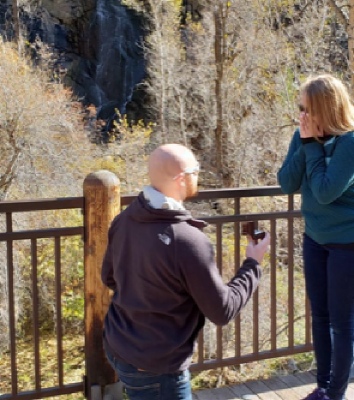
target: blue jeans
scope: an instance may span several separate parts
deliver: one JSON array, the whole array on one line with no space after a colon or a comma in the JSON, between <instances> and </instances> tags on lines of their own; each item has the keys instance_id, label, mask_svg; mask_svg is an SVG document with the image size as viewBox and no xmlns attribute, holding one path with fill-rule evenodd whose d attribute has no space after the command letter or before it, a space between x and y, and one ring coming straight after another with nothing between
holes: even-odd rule
<instances>
[{"instance_id":1,"label":"blue jeans","mask_svg":"<svg viewBox=\"0 0 354 400\"><path fill-rule=\"evenodd\" d=\"M317 378L318 386L327 389L327 394L331 400L342 400L347 387L354 356L354 249L335 248L327 245L320 245L304 234L303 250L304 264L304 271L307 293L310 301L312 314L312 327L314 351L317 362Z\"/></svg>"},{"instance_id":2,"label":"blue jeans","mask_svg":"<svg viewBox=\"0 0 354 400\"><path fill-rule=\"evenodd\" d=\"M109 362L117 373L120 380L123 384L130 400L192 400L192 396L190 380L190 374L188 370L180 372L164 374L158 374L146 371L142 371L131 365L118 360L106 351L106 355Z\"/></svg>"}]
</instances>

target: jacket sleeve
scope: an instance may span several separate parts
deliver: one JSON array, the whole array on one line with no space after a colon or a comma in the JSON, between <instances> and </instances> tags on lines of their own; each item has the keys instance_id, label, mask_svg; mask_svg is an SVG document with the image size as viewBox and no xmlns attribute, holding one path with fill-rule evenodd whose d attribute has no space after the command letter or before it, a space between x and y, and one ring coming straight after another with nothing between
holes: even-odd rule
<instances>
[{"instance_id":1,"label":"jacket sleeve","mask_svg":"<svg viewBox=\"0 0 354 400\"><path fill-rule=\"evenodd\" d=\"M338 137L333 153L327 165L325 153L323 145L317 142L309 143L304 146L304 150L306 157L306 172L308 183L316 200L322 204L328 204L336 200L354 184L354 134L350 133L345 135Z\"/></svg>"},{"instance_id":2,"label":"jacket sleeve","mask_svg":"<svg viewBox=\"0 0 354 400\"><path fill-rule=\"evenodd\" d=\"M224 325L234 318L245 306L258 286L261 275L261 269L255 259L248 258L244 261L241 267L227 285L223 281L216 264L212 245L206 236L201 232L194 228L196 232L192 235L187 233L183 237L176 250L178 252L179 268L180 269L185 288L193 298L198 307L205 317L217 325Z\"/></svg>"},{"instance_id":3,"label":"jacket sleeve","mask_svg":"<svg viewBox=\"0 0 354 400\"><path fill-rule=\"evenodd\" d=\"M277 175L279 184L283 192L287 194L291 194L295 192L300 188L305 171L305 155L301 141L300 137L300 133L298 129L297 129L294 134L289 146L288 152L286 157Z\"/></svg>"}]
</instances>

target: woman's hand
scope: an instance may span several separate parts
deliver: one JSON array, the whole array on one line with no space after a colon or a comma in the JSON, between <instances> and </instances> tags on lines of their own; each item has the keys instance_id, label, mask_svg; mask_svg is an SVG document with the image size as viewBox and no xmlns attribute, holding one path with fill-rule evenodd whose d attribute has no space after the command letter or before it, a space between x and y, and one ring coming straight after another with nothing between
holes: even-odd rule
<instances>
[{"instance_id":1,"label":"woman's hand","mask_svg":"<svg viewBox=\"0 0 354 400\"><path fill-rule=\"evenodd\" d=\"M300 134L301 138L319 137L323 137L324 135L323 129L321 128L315 119L310 117L309 114L304 111L300 113Z\"/></svg>"}]
</instances>

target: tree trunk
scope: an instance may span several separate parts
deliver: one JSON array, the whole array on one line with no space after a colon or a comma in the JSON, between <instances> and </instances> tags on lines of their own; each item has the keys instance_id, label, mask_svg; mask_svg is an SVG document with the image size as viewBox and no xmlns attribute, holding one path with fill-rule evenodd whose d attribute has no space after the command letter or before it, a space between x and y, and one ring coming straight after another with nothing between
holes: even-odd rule
<instances>
[{"instance_id":1,"label":"tree trunk","mask_svg":"<svg viewBox=\"0 0 354 400\"><path fill-rule=\"evenodd\" d=\"M223 36L222 29L222 13L221 6L215 6L214 16L215 34L214 48L215 54L215 64L216 68L215 89L216 113L215 141L216 145L216 167L218 175L222 176L223 166L223 148L222 144L223 138L223 99L222 92L223 70L223 57L222 36Z\"/></svg>"},{"instance_id":2,"label":"tree trunk","mask_svg":"<svg viewBox=\"0 0 354 400\"><path fill-rule=\"evenodd\" d=\"M20 33L20 24L19 17L18 0L12 0L12 16L14 32L14 40L17 42L15 43L19 43Z\"/></svg>"}]
</instances>

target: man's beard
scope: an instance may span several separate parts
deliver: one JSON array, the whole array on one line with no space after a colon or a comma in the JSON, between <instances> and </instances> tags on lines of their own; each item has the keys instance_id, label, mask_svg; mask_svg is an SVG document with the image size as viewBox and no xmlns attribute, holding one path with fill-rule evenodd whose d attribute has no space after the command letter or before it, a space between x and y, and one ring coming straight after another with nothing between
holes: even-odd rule
<instances>
[{"instance_id":1,"label":"man's beard","mask_svg":"<svg viewBox=\"0 0 354 400\"><path fill-rule=\"evenodd\" d=\"M186 186L186 196L187 198L194 197L198 194L198 188L196 183L195 185L191 182L189 182Z\"/></svg>"}]
</instances>

